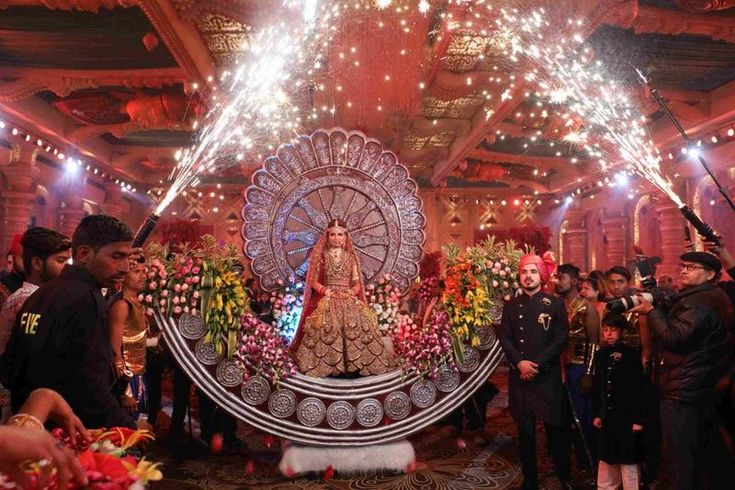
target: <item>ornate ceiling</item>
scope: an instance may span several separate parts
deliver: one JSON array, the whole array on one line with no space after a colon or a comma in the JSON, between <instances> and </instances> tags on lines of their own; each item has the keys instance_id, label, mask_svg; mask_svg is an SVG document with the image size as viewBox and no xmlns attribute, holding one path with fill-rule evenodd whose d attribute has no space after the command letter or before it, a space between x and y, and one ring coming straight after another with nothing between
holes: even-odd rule
<instances>
[{"instance_id":1,"label":"ornate ceiling","mask_svg":"<svg viewBox=\"0 0 735 490\"><path fill-rule=\"evenodd\" d=\"M124 178L144 188L159 184L173 165L173 152L195 140L192 123L204 112L217 76L249 52L250 42L268 15L278 15L279 0L0 0L0 117L92 159L110 175ZM502 97L508 71L487 27L493 19L470 15L469 2L434 2L426 15L415 14L399 26L391 12L356 13L344 18L323 72L309 82L327 87L315 95L306 94L304 114L323 105L341 109L302 129L305 134L319 126L354 127L380 139L398 155L422 185L487 187L489 195L550 195L568 190L570 184L594 178L595 170L578 146L564 139L576 126L560 120L518 82L509 101ZM588 43L597 58L605 62L616 79L630 85L631 96L637 96L652 122L651 131L664 147L676 143L670 129L635 81L631 65L644 69L686 125L704 133L712 119L721 125L735 118L735 100L727 108L713 102L714 95L729 92L735 76L735 0L548 0L527 5L545 4L551 18L582 18ZM238 181L258 164L254 154L239 167L218 178L224 183Z\"/></svg>"}]
</instances>

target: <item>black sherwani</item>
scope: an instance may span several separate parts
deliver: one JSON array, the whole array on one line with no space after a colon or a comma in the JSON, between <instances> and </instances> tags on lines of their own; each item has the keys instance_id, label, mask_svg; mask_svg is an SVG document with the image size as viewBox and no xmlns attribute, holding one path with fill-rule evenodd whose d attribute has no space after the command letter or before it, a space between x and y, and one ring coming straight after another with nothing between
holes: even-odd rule
<instances>
[{"instance_id":1,"label":"black sherwani","mask_svg":"<svg viewBox=\"0 0 735 490\"><path fill-rule=\"evenodd\" d=\"M563 428L565 395L561 374L560 357L566 346L568 331L568 318L563 301L556 297L539 292L531 296L523 294L507 302L504 307L499 335L499 341L511 366L509 373L509 402L511 415L518 425L520 453L525 488L532 489L538 488L536 460L536 419L544 422L550 451L560 479L564 482L570 480L569 441ZM530 381L521 380L517 365L522 359L538 363L538 374Z\"/></svg>"},{"instance_id":2,"label":"black sherwani","mask_svg":"<svg viewBox=\"0 0 735 490\"><path fill-rule=\"evenodd\" d=\"M511 366L509 374L509 402L511 414L516 421L524 415L533 416L552 425L559 426L563 425L563 416L564 390L561 377L560 356L566 346L568 331L568 319L563 300L538 291L533 297L523 294L507 302L503 310L499 340L505 354ZM521 360L529 360L538 364L539 374L531 381L522 381L517 366ZM542 325L539 321L540 315L548 315L546 325Z\"/></svg>"},{"instance_id":3,"label":"black sherwani","mask_svg":"<svg viewBox=\"0 0 735 490\"><path fill-rule=\"evenodd\" d=\"M609 464L636 464L642 461L641 433L633 433L632 424L644 425L645 399L643 390L644 376L639 351L633 347L626 345L621 341L612 346L603 347L595 356L595 382L593 394L593 417L602 419L599 458Z\"/></svg>"}]
</instances>

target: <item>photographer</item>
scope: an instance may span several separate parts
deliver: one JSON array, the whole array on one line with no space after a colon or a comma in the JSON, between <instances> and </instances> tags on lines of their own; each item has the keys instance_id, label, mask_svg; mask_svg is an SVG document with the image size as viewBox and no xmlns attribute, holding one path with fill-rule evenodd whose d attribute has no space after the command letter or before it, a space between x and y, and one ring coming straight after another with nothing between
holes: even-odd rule
<instances>
[{"instance_id":1,"label":"photographer","mask_svg":"<svg viewBox=\"0 0 735 490\"><path fill-rule=\"evenodd\" d=\"M631 311L647 316L657 349L656 378L661 398L660 413L666 451L674 488L686 489L695 488L701 480L698 473L701 469L706 473L713 488L723 487L733 462L719 430L720 418L715 408L715 385L726 369L733 351L731 333L733 314L732 306L725 292L716 286L722 266L715 256L702 252L688 252L681 256L680 282L682 289L666 312L640 297L641 303Z\"/></svg>"}]
</instances>

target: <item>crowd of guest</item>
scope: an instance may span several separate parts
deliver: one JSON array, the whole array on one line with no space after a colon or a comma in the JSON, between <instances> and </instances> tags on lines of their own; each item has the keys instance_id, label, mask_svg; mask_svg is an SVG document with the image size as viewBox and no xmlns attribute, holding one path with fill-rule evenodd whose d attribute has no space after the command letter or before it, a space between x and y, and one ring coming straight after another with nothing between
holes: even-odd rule
<instances>
[{"instance_id":1,"label":"crowd of guest","mask_svg":"<svg viewBox=\"0 0 735 490\"><path fill-rule=\"evenodd\" d=\"M574 264L563 264L557 268L540 257L531 255L522 258L519 271L522 294L505 304L499 339L510 365L509 395L511 414L517 423L524 488L537 488L536 422L542 420L556 472L564 487L572 488L571 454L582 473L595 474L599 489L676 488L729 488L734 460L732 452L734 322L732 281L721 282L723 263L730 277L735 277L735 263L726 248L707 242L707 252L684 251L680 258L680 273L676 287L671 277L642 277L641 288L636 290L631 271L623 265L584 274Z\"/></svg>"},{"instance_id":2,"label":"crowd of guest","mask_svg":"<svg viewBox=\"0 0 735 490\"><path fill-rule=\"evenodd\" d=\"M673 488L725 487L733 461L730 435L735 427L733 352L735 283L721 280L723 268L735 278L735 261L726 248L707 242L707 252L683 252L678 277L645 278L637 289L632 272L623 265L585 273L572 263L555 267L547 257L525 255L519 266L520 294L505 304L498 336L510 368L509 408L517 427L524 488L538 488L536 440L537 422L542 422L557 475L565 487L573 487L571 460L602 489L654 487L665 479ZM236 421L196 389L167 352L164 339L146 316L139 297L145 286L147 270L142 250L132 248L133 231L127 225L107 215L85 216L71 238L46 228L32 227L14 241L7 267L0 275L0 383L10 394L11 427L0 427L0 470L13 475L23 458L40 458L53 463L64 481L83 478L73 457L41 434L21 434L19 427L57 424L78 437L86 437L86 428L119 427L154 429L160 419L164 373L169 372L173 387L173 407L168 440L178 458L205 451L214 434L222 434L225 448L237 451L243 446L236 436ZM456 430L482 435L487 403L498 391L489 383L452 415ZM252 312L268 323L272 320L270 297L252 279L245 282ZM431 301L418 306L417 322L425 322L441 304L442 283L438 281ZM201 438L192 439L190 404L193 395L197 397Z\"/></svg>"}]
</instances>

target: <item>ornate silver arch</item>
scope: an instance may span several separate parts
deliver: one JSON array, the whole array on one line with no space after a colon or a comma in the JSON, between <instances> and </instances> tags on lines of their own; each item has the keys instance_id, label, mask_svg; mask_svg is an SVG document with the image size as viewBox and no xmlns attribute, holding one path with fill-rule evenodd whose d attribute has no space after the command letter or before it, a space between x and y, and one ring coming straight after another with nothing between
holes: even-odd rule
<instances>
[{"instance_id":1,"label":"ornate silver arch","mask_svg":"<svg viewBox=\"0 0 735 490\"><path fill-rule=\"evenodd\" d=\"M156 313L158 323L166 337L167 346L186 373L213 401L239 419L259 429L301 444L328 446L357 446L378 444L399 440L419 431L450 413L483 384L501 361L502 353L492 325L480 329L481 345L476 348L465 346L465 362L458 371L442 370L434 380L423 380L414 375L407 376L401 371L355 379L313 378L298 374L285 379L276 387L260 376L253 376L242 386L242 373L233 368L232 360L214 356L215 348L205 341L203 329L192 328L193 317L183 315L179 321Z\"/></svg>"},{"instance_id":2,"label":"ornate silver arch","mask_svg":"<svg viewBox=\"0 0 735 490\"><path fill-rule=\"evenodd\" d=\"M424 231L425 219L415 183L393 153L385 150L379 141L366 137L363 133L336 128L331 130L319 129L309 136L303 134L292 143L282 145L252 177L252 183L245 192L246 205L243 210L245 253L252 261L253 272L259 276L262 287L267 290L275 289L279 279L286 281L290 276L304 277L308 268L309 252L332 218L340 218L345 221L359 255L366 282L370 282L380 275L390 273L401 290L406 292L412 279L417 276L425 238Z\"/></svg>"}]
</instances>

